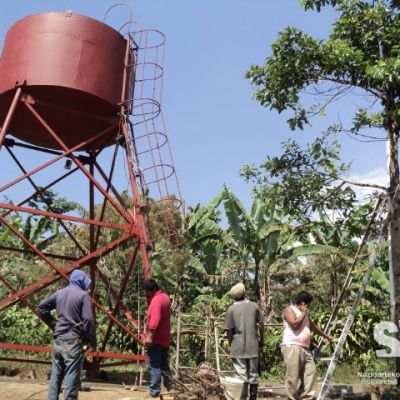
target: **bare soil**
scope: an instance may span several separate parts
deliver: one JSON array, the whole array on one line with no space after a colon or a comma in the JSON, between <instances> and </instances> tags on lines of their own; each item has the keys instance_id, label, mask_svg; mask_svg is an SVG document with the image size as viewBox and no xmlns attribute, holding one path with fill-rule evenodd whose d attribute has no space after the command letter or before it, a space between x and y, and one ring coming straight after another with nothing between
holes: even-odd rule
<instances>
[{"instance_id":1,"label":"bare soil","mask_svg":"<svg viewBox=\"0 0 400 400\"><path fill-rule=\"evenodd\" d=\"M3 400L47 400L48 381L32 380L24 380L16 378L6 378L4 377L0 379L0 398ZM132 388L127 386L126 388L121 384L112 384L88 383L91 391L81 391L79 394L79 400L127 400L148 399L152 398L148 394L147 387ZM63 398L61 394L60 399Z\"/></svg>"},{"instance_id":2,"label":"bare soil","mask_svg":"<svg viewBox=\"0 0 400 400\"><path fill-rule=\"evenodd\" d=\"M35 379L22 379L18 377L0 377L0 400L47 400L48 381ZM79 400L127 400L152 399L149 395L147 386L138 387L119 384L89 382L85 384L90 387L90 391L81 391L79 394ZM287 398L284 394L283 386L274 386L267 392L259 394L259 398L282 400ZM340 396L336 396L328 397L329 399L340 398L363 400L370 399L370 395L355 394L361 388L354 388L353 396L349 395L344 397ZM166 394L160 397L163 400L172 400L173 396ZM63 399L61 394L60 399ZM343 385L337 386L344 387Z\"/></svg>"},{"instance_id":3,"label":"bare soil","mask_svg":"<svg viewBox=\"0 0 400 400\"><path fill-rule=\"evenodd\" d=\"M0 367L0 400L47 400L48 382L49 369L45 368L37 368L33 369L24 367L18 368ZM143 382L144 386L135 386L133 382L138 382L137 378L135 373L109 371L102 376L108 381L84 382L85 387L91 389L88 391L80 391L79 396L79 400L125 400L150 399L148 392L147 380L148 378L145 373ZM348 385L332 384L327 399L370 400L377 400L381 398L379 394L383 394L383 388L378 395L373 394L374 390L366 390L365 386L360 384L352 385ZM285 394L285 389L283 384L275 384L271 385L264 383L259 386L259 393L258 398L283 400L287 398ZM195 388L191 389L191 385L185 388L183 384L183 390L175 393L162 393L161 400L171 400L180 392L179 398L193 397ZM182 390L182 381L180 384ZM61 395L60 400L64 397ZM391 399L396 397L388 397Z\"/></svg>"}]
</instances>

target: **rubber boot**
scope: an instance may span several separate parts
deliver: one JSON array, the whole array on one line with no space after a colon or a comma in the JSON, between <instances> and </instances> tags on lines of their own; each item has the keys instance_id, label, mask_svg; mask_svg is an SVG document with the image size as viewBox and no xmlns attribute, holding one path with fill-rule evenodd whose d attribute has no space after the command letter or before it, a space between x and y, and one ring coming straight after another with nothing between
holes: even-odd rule
<instances>
[{"instance_id":1,"label":"rubber boot","mask_svg":"<svg viewBox=\"0 0 400 400\"><path fill-rule=\"evenodd\" d=\"M252 400L256 400L257 398L258 388L258 384L250 384L250 398L248 399Z\"/></svg>"},{"instance_id":2,"label":"rubber boot","mask_svg":"<svg viewBox=\"0 0 400 400\"><path fill-rule=\"evenodd\" d=\"M249 384L245 382L246 383L243 383L242 391L241 393L240 400L247 400L248 390Z\"/></svg>"}]
</instances>

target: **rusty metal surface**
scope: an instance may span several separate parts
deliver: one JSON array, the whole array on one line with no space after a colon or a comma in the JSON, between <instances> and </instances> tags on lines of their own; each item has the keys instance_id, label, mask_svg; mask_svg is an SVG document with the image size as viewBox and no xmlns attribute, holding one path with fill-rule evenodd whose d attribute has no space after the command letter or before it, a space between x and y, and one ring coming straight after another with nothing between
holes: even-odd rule
<instances>
[{"instance_id":1,"label":"rusty metal surface","mask_svg":"<svg viewBox=\"0 0 400 400\"><path fill-rule=\"evenodd\" d=\"M117 359L136 361L140 361L144 362L147 360L147 356L143 355L127 354L114 352L90 351L86 355L98 358ZM40 346L24 345L12 343L8 343L0 342L0 349L13 350L19 350L28 352L45 353L50 353L54 350L50 347L46 346ZM9 358L8 358L8 360L14 360ZM32 360L27 360L30 362Z\"/></svg>"},{"instance_id":2,"label":"rusty metal surface","mask_svg":"<svg viewBox=\"0 0 400 400\"><path fill-rule=\"evenodd\" d=\"M72 146L108 127L118 125L117 115L124 78L126 42L123 36L107 25L93 19L71 13L63 13L49 12L26 17L14 24L7 33L0 62L0 120L4 120L18 85L22 85L26 94L31 95L37 109L68 146ZM61 148L31 114L19 103L8 131L20 139L43 147ZM116 133L116 128L107 140L93 142L87 147L96 148L112 141Z\"/></svg>"},{"instance_id":3,"label":"rusty metal surface","mask_svg":"<svg viewBox=\"0 0 400 400\"><path fill-rule=\"evenodd\" d=\"M0 230L7 231L12 239L1 244L0 250L5 257L20 253L41 265L40 273L18 285L6 274L0 276L0 283L3 289L0 299L0 312L5 312L11 306L18 304L36 313L35 305L51 285L59 287L59 280L67 280L74 269L86 269L94 284L90 293L94 312L103 323L99 338L99 352L93 353L94 359L89 368L94 372L101 366L123 365L133 361L145 362L145 355L112 353L112 332L120 331L135 344L131 351L139 352L143 342L139 311L132 313L128 307L127 290L140 289L139 278L151 278L152 272L148 251L156 240L164 237L173 248L179 241L178 227L182 217L179 213L180 192L161 112L163 35L159 44L148 39L149 31L129 32L123 37L111 28L90 18L69 14L47 13L28 17L16 23L9 31L0 63L0 159L10 161L17 173L9 177L0 175L0 194L5 198L12 198L16 185L23 185L26 192L18 201L0 202ZM88 215L80 216L58 212L43 195L45 189L55 189L73 174L86 183L78 188L88 196ZM43 249L12 224L10 216L14 213L25 218L46 218L57 223L67 242L66 247ZM6 360L9 349L13 352L8 359L16 362L15 352L47 353L48 348L24 343L0 343L0 354ZM97 301L97 290L107 291L107 306ZM126 178L127 197L123 196L118 182L121 177ZM155 233L149 228L153 217L163 228ZM171 177L175 179L178 198L166 183ZM103 147L111 145L112 158L102 157ZM47 206L39 209L31 204L30 199L37 199ZM31 164L28 155L19 156L21 149L28 151L36 161ZM111 281L108 273L111 267L119 269ZM107 220L110 212L118 216L117 220ZM117 255L117 249L123 250L124 260ZM123 360L104 364L107 359ZM64 170L59 164L65 161ZM133 99L133 85L136 93Z\"/></svg>"},{"instance_id":4,"label":"rusty metal surface","mask_svg":"<svg viewBox=\"0 0 400 400\"><path fill-rule=\"evenodd\" d=\"M96 300L92 291L91 298L94 309L109 320L108 332L114 325L140 345L142 341L138 324L123 302L123 296L129 281L139 248L142 253L142 259L147 259L147 249L141 245L146 243L144 221L138 217L140 208L126 209L125 204L120 202L119 198L115 199L110 196L109 190L112 186L111 176L102 183L94 178L95 153L91 152L93 157L85 159L85 163L89 163L89 170L82 159L73 154L74 147L70 148L62 139L49 125L38 112L34 103L26 102L26 96L23 92L20 102L41 124L49 135L63 150L54 158L47 161L32 170L27 170L16 156L12 157L17 163L23 175L0 187L0 194L22 180L28 180L34 190L34 196L42 197L40 188L34 181L36 173L45 168L51 167L54 160L68 156L72 163L76 165L76 170L81 172L89 180L91 191L95 188L103 195L104 201L120 215L122 223L110 223L104 220L104 214L96 216L94 212L95 205L93 196L90 196L89 213L89 218L63 214L55 211L49 204L49 211L34 209L26 204L32 196L28 197L17 205L1 202L0 224L24 244L32 256L45 262L52 272L46 276L42 276L20 288L13 287L5 276L0 277L3 285L7 288L9 293L0 300L0 310L4 310L18 302L35 312L35 308L30 302L30 297L60 279L68 280L70 272L77 268L89 267L93 282L101 282L107 289L115 303L112 313ZM79 255L75 260L66 258L64 254L46 254L39 250L37 246L28 239L5 219L12 211L32 216L36 215L57 220L64 228L65 232L71 235ZM131 259L122 275L119 289L113 287L111 282L100 269L98 263L100 257L104 257L124 245L128 243L132 250ZM106 351L106 346L109 339L109 331L102 341L101 351L93 353L94 362L88 367L93 370L97 370L100 360L114 358L126 360L143 362L147 359L143 355L127 354L122 354ZM74 223L86 225L91 233L89 246L82 247L74 236L73 230L69 232L69 227ZM47 352L48 348L16 343L0 343L0 349L7 350L22 351ZM98 238L102 229L112 229L118 237L110 242L100 243ZM15 145L2 136L0 127L0 136L3 140L0 144L13 156L13 152L9 145ZM12 105L7 113L12 121L17 108ZM130 326L117 317L117 309L121 312ZM151 270L149 265L144 265L145 274L149 274ZM55 180L57 182L68 174L63 174ZM11 246L8 251L17 251ZM62 259L66 263L59 263ZM96 134L101 136L102 132Z\"/></svg>"}]
</instances>

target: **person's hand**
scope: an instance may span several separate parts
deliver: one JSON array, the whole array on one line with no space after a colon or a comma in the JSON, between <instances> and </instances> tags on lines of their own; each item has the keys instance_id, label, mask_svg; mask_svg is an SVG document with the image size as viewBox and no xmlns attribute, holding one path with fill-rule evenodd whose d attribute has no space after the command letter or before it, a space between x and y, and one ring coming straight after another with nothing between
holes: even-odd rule
<instances>
[{"instance_id":1,"label":"person's hand","mask_svg":"<svg viewBox=\"0 0 400 400\"><path fill-rule=\"evenodd\" d=\"M259 351L261 354L264 350L264 340L259 340Z\"/></svg>"},{"instance_id":2,"label":"person's hand","mask_svg":"<svg viewBox=\"0 0 400 400\"><path fill-rule=\"evenodd\" d=\"M305 314L307 314L309 310L309 305L304 303L304 302L299 305L298 304L298 309Z\"/></svg>"},{"instance_id":3,"label":"person's hand","mask_svg":"<svg viewBox=\"0 0 400 400\"><path fill-rule=\"evenodd\" d=\"M153 337L150 335L146 335L144 339L144 347L146 348L150 348L153 344Z\"/></svg>"},{"instance_id":4,"label":"person's hand","mask_svg":"<svg viewBox=\"0 0 400 400\"><path fill-rule=\"evenodd\" d=\"M96 351L96 348L94 347L85 345L84 347L83 345L84 358L88 361L86 362L92 363L93 359L93 356L89 353Z\"/></svg>"}]
</instances>

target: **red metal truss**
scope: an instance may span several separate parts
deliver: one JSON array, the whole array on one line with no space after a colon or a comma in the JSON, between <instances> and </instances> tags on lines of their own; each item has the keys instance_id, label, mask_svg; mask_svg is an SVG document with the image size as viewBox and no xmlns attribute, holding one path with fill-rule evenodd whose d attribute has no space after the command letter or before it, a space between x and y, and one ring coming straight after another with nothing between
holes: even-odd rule
<instances>
[{"instance_id":1,"label":"red metal truss","mask_svg":"<svg viewBox=\"0 0 400 400\"><path fill-rule=\"evenodd\" d=\"M0 254L3 258L18 255L29 257L33 265L38 263L47 270L22 285L13 283L11 275L0 273L0 285L7 294L0 297L0 314L16 304L30 309L34 318L38 301L60 287L60 281L68 282L70 273L76 269L85 269L90 275L92 282L90 295L96 317L106 323L100 339L98 352L93 352L93 367L123 365L133 362L144 362L146 358L143 354L124 354L107 350L113 329L119 329L136 342L138 353L142 344L140 322L126 304L125 296L135 272L140 279L151 278L152 272L148 251L155 246L160 237L167 238L171 245L180 244L177 222L171 215L178 215L182 202L161 110L164 38L160 32L143 30L131 31L130 23L124 36L126 41L125 68L118 116L109 120L109 126L88 136L76 143L71 144L53 127L48 115L41 112L41 105L62 113L62 106L52 104L32 92L25 82L17 83L0 130L0 163L7 158L19 172L11 178L0 177L0 232L7 232L13 240L0 243ZM44 218L56 222L68 245L65 250L53 247L49 250L42 250L40 244L30 239L12 220L16 214L25 221L29 218ZM58 211L45 197L46 192L63 186L73 193L77 191L84 193L88 203L87 212L83 215ZM52 149L12 138L13 119L19 112L29 116L49 137L43 141L57 144ZM38 355L52 352L50 347L14 342L11 337L9 342L0 344L1 351L12 351L12 355L4 355L0 360L48 363L48 358L41 359ZM125 266L118 272L119 280L111 279L104 260L121 250L127 255ZM149 226L149 208L152 216L164 227L155 236ZM108 305L103 304L97 299L96 292L99 288L108 293ZM84 117L93 115L93 109L70 111ZM14 202L13 195L20 192L23 187L23 197ZM121 175L124 179L126 195L121 192ZM47 207L41 208L31 203L36 199ZM72 178L79 182L79 187L69 186ZM25 357L25 353L34 353L36 358ZM150 39L152 34L161 40L155 42ZM105 124L108 119L96 116ZM81 236L82 231L87 232L84 241ZM108 220L110 213L114 215L113 220ZM173 189L168 185L172 177ZM113 239L105 241L105 234ZM109 358L117 361L104 363ZM60 168L60 163L65 163L64 168ZM22 351L21 357L14 355ZM21 158L18 152L24 152Z\"/></svg>"},{"instance_id":2,"label":"red metal truss","mask_svg":"<svg viewBox=\"0 0 400 400\"><path fill-rule=\"evenodd\" d=\"M30 170L25 169L21 161L14 157L22 172L19 177L1 186L0 192L11 189L19 183L25 180L29 182L34 192L16 205L9 202L0 202L0 221L4 229L7 229L24 244L25 252L45 262L52 272L21 288L17 289L7 282L7 276L1 276L0 280L10 293L0 300L0 310L4 310L8 307L18 302L28 307L35 313L35 306L29 302L29 298L60 279L68 280L70 272L75 269L88 267L94 283L101 281L106 287L114 301L113 310L108 310L96 300L91 292L92 301L97 311L104 314L109 320L107 331L101 343L101 351L93 354L95 358L115 358L142 361L146 358L142 355L127 355L105 351L112 326L115 325L139 343L141 343L139 325L122 301L139 250L144 270L144 277L151 277L151 271L146 247L149 242L143 217L140 213L140 197L136 194L136 201L131 209L121 202L122 198L110 196L110 189L113 185L112 179L102 177L102 183L94 175L95 166L96 154L92 154L83 162L76 153L80 147L68 148L34 108L34 100L30 97L28 105L22 91L22 95L18 94L19 102L18 106L27 106L34 116L48 129L49 133L61 146L64 151L52 159ZM88 218L51 211L46 211L26 206L31 198L40 198L43 188L35 183L35 174L52 166L54 162L66 157L76 164L74 171L80 172L88 179L90 199ZM32 216L40 216L57 220L71 239L80 255L72 259L69 255L57 254L45 254L26 238L6 217L12 212ZM132 249L130 258L119 287L115 288L98 265L98 260L126 243L130 243ZM95 188L103 197L103 204L113 208L121 217L123 223L110 223L104 220L104 211L97 217L94 213L95 206L93 192ZM79 243L71 230L73 223L88 227L90 234L90 241L86 248ZM17 351L48 352L48 348L16 343L2 343L0 348ZM100 246L99 241L102 228L119 232L119 238ZM5 135L1 146L13 155L12 147L19 146L17 142L4 141ZM117 310L121 310L130 326L116 317ZM20 252L22 249L9 247L3 249L12 252ZM54 181L59 182L71 174L63 174ZM135 181L129 183L136 189ZM64 263L60 264L56 261L61 259ZM9 113L9 121L13 113ZM103 134L109 134L107 129ZM95 135L93 141L100 135ZM50 183L47 188L54 186Z\"/></svg>"}]
</instances>

